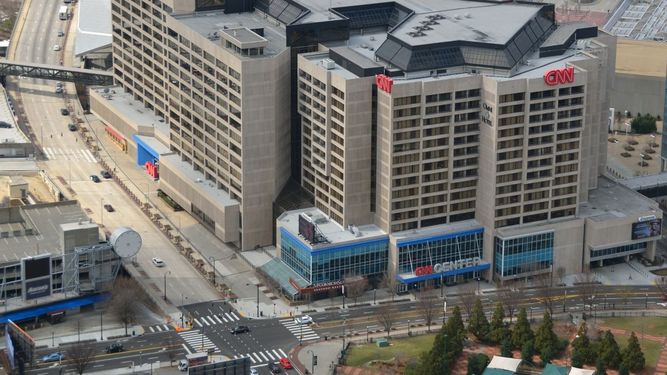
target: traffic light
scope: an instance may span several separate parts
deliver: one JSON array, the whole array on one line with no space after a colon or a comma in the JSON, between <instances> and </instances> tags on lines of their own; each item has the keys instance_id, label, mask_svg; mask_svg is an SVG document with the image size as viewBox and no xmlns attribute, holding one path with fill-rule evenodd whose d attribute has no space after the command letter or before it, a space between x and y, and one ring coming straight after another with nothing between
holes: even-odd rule
<instances>
[{"instance_id":1,"label":"traffic light","mask_svg":"<svg viewBox=\"0 0 667 375\"><path fill-rule=\"evenodd\" d=\"M317 365L317 361L318 357L317 356L313 356L313 366Z\"/></svg>"}]
</instances>

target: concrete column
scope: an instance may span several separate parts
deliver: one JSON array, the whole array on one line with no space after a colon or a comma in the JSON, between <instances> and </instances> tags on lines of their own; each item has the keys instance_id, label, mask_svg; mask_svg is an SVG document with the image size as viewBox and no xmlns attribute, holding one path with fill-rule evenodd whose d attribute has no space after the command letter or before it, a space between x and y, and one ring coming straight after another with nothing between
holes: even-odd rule
<instances>
[{"instance_id":1,"label":"concrete column","mask_svg":"<svg viewBox=\"0 0 667 375\"><path fill-rule=\"evenodd\" d=\"M652 261L656 260L655 259L656 251L656 242L658 241L652 241L647 244L647 249L644 254L644 257Z\"/></svg>"}]
</instances>

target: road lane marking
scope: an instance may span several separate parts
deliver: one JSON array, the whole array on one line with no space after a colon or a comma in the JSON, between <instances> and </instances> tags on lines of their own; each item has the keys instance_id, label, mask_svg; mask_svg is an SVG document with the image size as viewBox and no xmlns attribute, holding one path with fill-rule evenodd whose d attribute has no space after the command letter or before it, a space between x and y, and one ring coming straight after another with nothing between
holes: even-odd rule
<instances>
[{"instance_id":1,"label":"road lane marking","mask_svg":"<svg viewBox=\"0 0 667 375\"><path fill-rule=\"evenodd\" d=\"M264 359L264 361L269 361L269 359L265 356L263 352L259 352L259 353Z\"/></svg>"},{"instance_id":2,"label":"road lane marking","mask_svg":"<svg viewBox=\"0 0 667 375\"><path fill-rule=\"evenodd\" d=\"M230 321L234 321L234 319L227 313L225 313L225 315Z\"/></svg>"},{"instance_id":3,"label":"road lane marking","mask_svg":"<svg viewBox=\"0 0 667 375\"><path fill-rule=\"evenodd\" d=\"M276 356L276 358L281 358L281 356L275 349L271 351L273 351L273 352Z\"/></svg>"},{"instance_id":4,"label":"road lane marking","mask_svg":"<svg viewBox=\"0 0 667 375\"><path fill-rule=\"evenodd\" d=\"M275 360L272 354L272 353L267 350L266 353L267 355L272 361Z\"/></svg>"},{"instance_id":5,"label":"road lane marking","mask_svg":"<svg viewBox=\"0 0 667 375\"><path fill-rule=\"evenodd\" d=\"M250 358L250 359L254 365L256 363L255 359L249 354L247 352L245 356L249 358Z\"/></svg>"},{"instance_id":6,"label":"road lane marking","mask_svg":"<svg viewBox=\"0 0 667 375\"><path fill-rule=\"evenodd\" d=\"M259 362L263 362L263 361L256 352L253 352L252 355L253 355L257 358Z\"/></svg>"},{"instance_id":7,"label":"road lane marking","mask_svg":"<svg viewBox=\"0 0 667 375\"><path fill-rule=\"evenodd\" d=\"M288 357L286 353L281 349L279 347L278 351L283 355L283 357L287 358Z\"/></svg>"},{"instance_id":8,"label":"road lane marking","mask_svg":"<svg viewBox=\"0 0 667 375\"><path fill-rule=\"evenodd\" d=\"M150 327L149 328L150 332L153 333L155 332L155 330L152 326Z\"/></svg>"},{"instance_id":9,"label":"road lane marking","mask_svg":"<svg viewBox=\"0 0 667 375\"><path fill-rule=\"evenodd\" d=\"M205 317L201 317L201 320L208 326L210 326L210 324L206 319Z\"/></svg>"},{"instance_id":10,"label":"road lane marking","mask_svg":"<svg viewBox=\"0 0 667 375\"><path fill-rule=\"evenodd\" d=\"M169 331L169 326L165 324L164 326L163 324L163 326L165 330L165 331Z\"/></svg>"},{"instance_id":11,"label":"road lane marking","mask_svg":"<svg viewBox=\"0 0 667 375\"><path fill-rule=\"evenodd\" d=\"M221 324L224 322L216 315L213 315L216 320Z\"/></svg>"},{"instance_id":12,"label":"road lane marking","mask_svg":"<svg viewBox=\"0 0 667 375\"><path fill-rule=\"evenodd\" d=\"M188 354L192 354L192 353L185 344L182 344L182 346Z\"/></svg>"},{"instance_id":13,"label":"road lane marking","mask_svg":"<svg viewBox=\"0 0 667 375\"><path fill-rule=\"evenodd\" d=\"M215 320L210 316L207 316L209 317L205 317L210 320L213 325L217 324Z\"/></svg>"},{"instance_id":14,"label":"road lane marking","mask_svg":"<svg viewBox=\"0 0 667 375\"><path fill-rule=\"evenodd\" d=\"M198 318L193 318L196 324L197 323L200 327L204 327L203 326L197 319Z\"/></svg>"},{"instance_id":15,"label":"road lane marking","mask_svg":"<svg viewBox=\"0 0 667 375\"><path fill-rule=\"evenodd\" d=\"M241 319L237 316L236 315L234 312L231 312L231 314L236 320L240 320Z\"/></svg>"},{"instance_id":16,"label":"road lane marking","mask_svg":"<svg viewBox=\"0 0 667 375\"><path fill-rule=\"evenodd\" d=\"M162 328L159 326L155 326L155 327L158 332L162 332Z\"/></svg>"}]
</instances>

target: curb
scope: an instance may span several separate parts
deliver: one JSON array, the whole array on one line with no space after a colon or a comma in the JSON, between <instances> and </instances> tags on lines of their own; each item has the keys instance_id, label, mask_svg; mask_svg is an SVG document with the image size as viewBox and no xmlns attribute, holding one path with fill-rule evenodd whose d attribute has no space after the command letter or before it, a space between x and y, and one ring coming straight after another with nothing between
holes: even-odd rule
<instances>
[{"instance_id":1,"label":"curb","mask_svg":"<svg viewBox=\"0 0 667 375\"><path fill-rule=\"evenodd\" d=\"M24 0L18 13L17 18L17 23L14 24L14 27L10 36L10 45L8 49L6 59L9 60L14 61L14 56L16 47L20 39L25 21L31 5L32 0Z\"/></svg>"}]
</instances>

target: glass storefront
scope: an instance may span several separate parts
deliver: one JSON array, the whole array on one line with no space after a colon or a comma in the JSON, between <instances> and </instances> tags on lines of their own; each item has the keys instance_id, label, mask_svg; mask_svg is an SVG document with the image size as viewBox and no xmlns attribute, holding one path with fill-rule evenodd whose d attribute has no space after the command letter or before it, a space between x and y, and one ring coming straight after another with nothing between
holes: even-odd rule
<instances>
[{"instance_id":1,"label":"glass storefront","mask_svg":"<svg viewBox=\"0 0 667 375\"><path fill-rule=\"evenodd\" d=\"M281 227L281 260L305 279L314 285L342 280L345 276L368 276L380 274L386 271L388 260L388 238L369 240L343 245L332 245L315 249L310 248L296 237Z\"/></svg>"},{"instance_id":2,"label":"glass storefront","mask_svg":"<svg viewBox=\"0 0 667 375\"><path fill-rule=\"evenodd\" d=\"M504 239L496 236L494 246L495 273L503 279L508 278L520 277L524 275L530 275L551 269L553 262L554 232L546 232L519 237Z\"/></svg>"},{"instance_id":3,"label":"glass storefront","mask_svg":"<svg viewBox=\"0 0 667 375\"><path fill-rule=\"evenodd\" d=\"M473 230L415 239L398 241L396 245L398 252L398 279L403 284L400 289L405 290L412 288L421 288L426 282L433 286L437 286L441 284L451 284L479 278L482 272L490 267L488 263L482 261L483 251L483 227Z\"/></svg>"},{"instance_id":4,"label":"glass storefront","mask_svg":"<svg viewBox=\"0 0 667 375\"><path fill-rule=\"evenodd\" d=\"M619 257L623 257L623 256L641 253L645 251L647 247L647 242L638 243L632 244L613 247L601 249L591 250L590 253L590 262L594 261Z\"/></svg>"}]
</instances>

